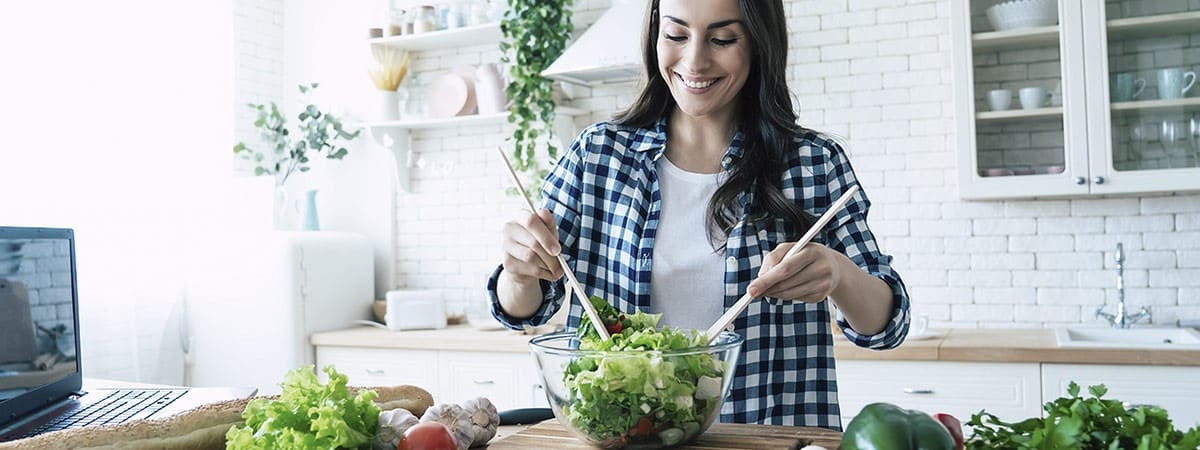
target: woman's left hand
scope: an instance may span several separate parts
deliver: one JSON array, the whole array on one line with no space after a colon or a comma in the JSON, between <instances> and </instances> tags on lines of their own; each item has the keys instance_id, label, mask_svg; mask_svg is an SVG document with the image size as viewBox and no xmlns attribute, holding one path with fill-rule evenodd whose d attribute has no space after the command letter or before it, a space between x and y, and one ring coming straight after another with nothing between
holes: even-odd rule
<instances>
[{"instance_id":1,"label":"woman's left hand","mask_svg":"<svg viewBox=\"0 0 1200 450\"><path fill-rule=\"evenodd\" d=\"M810 243L786 260L780 261L796 243L782 243L767 255L760 268L759 276L748 286L748 292L755 297L772 297L780 299L816 303L824 300L837 288L842 278L841 254L820 244Z\"/></svg>"}]
</instances>

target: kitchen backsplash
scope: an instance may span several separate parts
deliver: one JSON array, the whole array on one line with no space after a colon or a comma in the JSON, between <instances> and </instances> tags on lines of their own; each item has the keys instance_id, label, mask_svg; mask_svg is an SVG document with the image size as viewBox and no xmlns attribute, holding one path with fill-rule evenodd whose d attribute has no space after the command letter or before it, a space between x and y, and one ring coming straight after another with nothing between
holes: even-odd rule
<instances>
[{"instance_id":1,"label":"kitchen backsplash","mask_svg":"<svg viewBox=\"0 0 1200 450\"><path fill-rule=\"evenodd\" d=\"M1156 324L1200 317L1200 194L1057 200L966 202L958 199L951 69L950 0L812 0L787 1L791 44L790 85L798 100L802 125L835 134L848 146L854 168L873 204L869 223L910 290L915 314L928 314L934 327L1023 327L1096 322L1091 312L1102 304L1115 302L1114 244L1124 242L1126 253L1126 298L1132 307L1152 306ZM396 284L404 288L445 288L456 309L483 302L485 277L500 260L499 229L522 206L518 200L504 195L505 172L493 149L507 136L500 126L473 126L415 132L414 147L418 167L413 171L413 193L399 194L396 205ZM279 0L238 0L236 10L250 15L237 22L239 56L249 47L269 54L279 32L257 27L285 8ZM576 118L577 129L604 118L632 100L633 84L587 89L564 104L592 112ZM431 71L498 60L498 51L490 45L415 54L413 72ZM283 87L272 85L275 62L255 56L238 58L238 74L253 72L256 82L239 93L239 103L265 92L268 97ZM607 0L579 0L576 22L590 23L610 4ZM1015 54L1013 62L1035 66L1043 57Z\"/></svg>"}]
</instances>

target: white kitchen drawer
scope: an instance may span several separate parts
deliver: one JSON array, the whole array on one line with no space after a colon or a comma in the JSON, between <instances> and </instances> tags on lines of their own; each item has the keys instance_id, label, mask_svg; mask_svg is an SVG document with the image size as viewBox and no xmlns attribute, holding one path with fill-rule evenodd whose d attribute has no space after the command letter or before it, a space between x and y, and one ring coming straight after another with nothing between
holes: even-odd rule
<instances>
[{"instance_id":1,"label":"white kitchen drawer","mask_svg":"<svg viewBox=\"0 0 1200 450\"><path fill-rule=\"evenodd\" d=\"M837 364L838 395L843 417L854 417L868 403L885 402L930 413L946 412L965 422L982 408L1002 419L1013 420L1039 416L1041 393L1039 365L1035 363L984 363L839 360Z\"/></svg>"},{"instance_id":2,"label":"white kitchen drawer","mask_svg":"<svg viewBox=\"0 0 1200 450\"><path fill-rule=\"evenodd\" d=\"M535 406L532 404L535 382L529 353L499 353L440 351L438 364L439 370L443 375L440 393L443 397L435 398L438 402L448 402L459 403L475 397L487 397L500 410Z\"/></svg>"},{"instance_id":3,"label":"white kitchen drawer","mask_svg":"<svg viewBox=\"0 0 1200 450\"><path fill-rule=\"evenodd\" d=\"M438 351L318 346L316 360L319 368L332 363L338 371L347 375L351 386L388 386L406 384L420 387L433 394L439 390Z\"/></svg>"},{"instance_id":4,"label":"white kitchen drawer","mask_svg":"<svg viewBox=\"0 0 1200 450\"><path fill-rule=\"evenodd\" d=\"M1101 398L1119 400L1132 404L1143 404L1159 406L1167 410L1177 429L1186 429L1200 424L1200 367L1183 366L1092 365L1088 364L1042 364L1043 400L1047 402L1066 395L1070 381L1075 381L1080 387L1080 396L1089 397L1087 389L1090 385L1104 384L1109 391Z\"/></svg>"}]
</instances>

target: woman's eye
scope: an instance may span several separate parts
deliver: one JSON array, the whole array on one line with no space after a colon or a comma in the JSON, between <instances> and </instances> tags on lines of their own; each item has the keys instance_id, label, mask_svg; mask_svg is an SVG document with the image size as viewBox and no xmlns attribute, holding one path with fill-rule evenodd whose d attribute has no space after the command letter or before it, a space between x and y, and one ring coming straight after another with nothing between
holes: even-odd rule
<instances>
[{"instance_id":1,"label":"woman's eye","mask_svg":"<svg viewBox=\"0 0 1200 450\"><path fill-rule=\"evenodd\" d=\"M714 38L713 40L712 38L712 43L718 46L723 47L731 45L737 42L737 39L727 40L718 39Z\"/></svg>"},{"instance_id":2,"label":"woman's eye","mask_svg":"<svg viewBox=\"0 0 1200 450\"><path fill-rule=\"evenodd\" d=\"M668 34L664 34L664 37L669 40L677 42L685 40L687 38L684 36L675 36Z\"/></svg>"}]
</instances>

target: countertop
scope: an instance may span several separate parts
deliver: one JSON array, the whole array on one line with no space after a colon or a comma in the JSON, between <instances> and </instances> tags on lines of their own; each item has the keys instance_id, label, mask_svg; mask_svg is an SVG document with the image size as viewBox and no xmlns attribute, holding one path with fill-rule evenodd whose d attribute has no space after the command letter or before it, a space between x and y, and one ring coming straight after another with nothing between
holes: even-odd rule
<instances>
[{"instance_id":1,"label":"countertop","mask_svg":"<svg viewBox=\"0 0 1200 450\"><path fill-rule=\"evenodd\" d=\"M936 337L920 340L907 340L899 348L886 351L876 351L856 347L839 334L834 340L834 354L838 360L886 360L919 361L1076 363L1091 364L1132 364L1200 366L1200 350L1158 350L1107 348L1058 348L1052 329L1029 328L1025 329L968 329L932 330ZM336 346L404 349L525 353L529 351L528 342L533 336L517 334L506 330L480 331L465 324L438 330L404 331L396 332L370 327L363 327L312 334L310 341L317 346Z\"/></svg>"}]
</instances>

